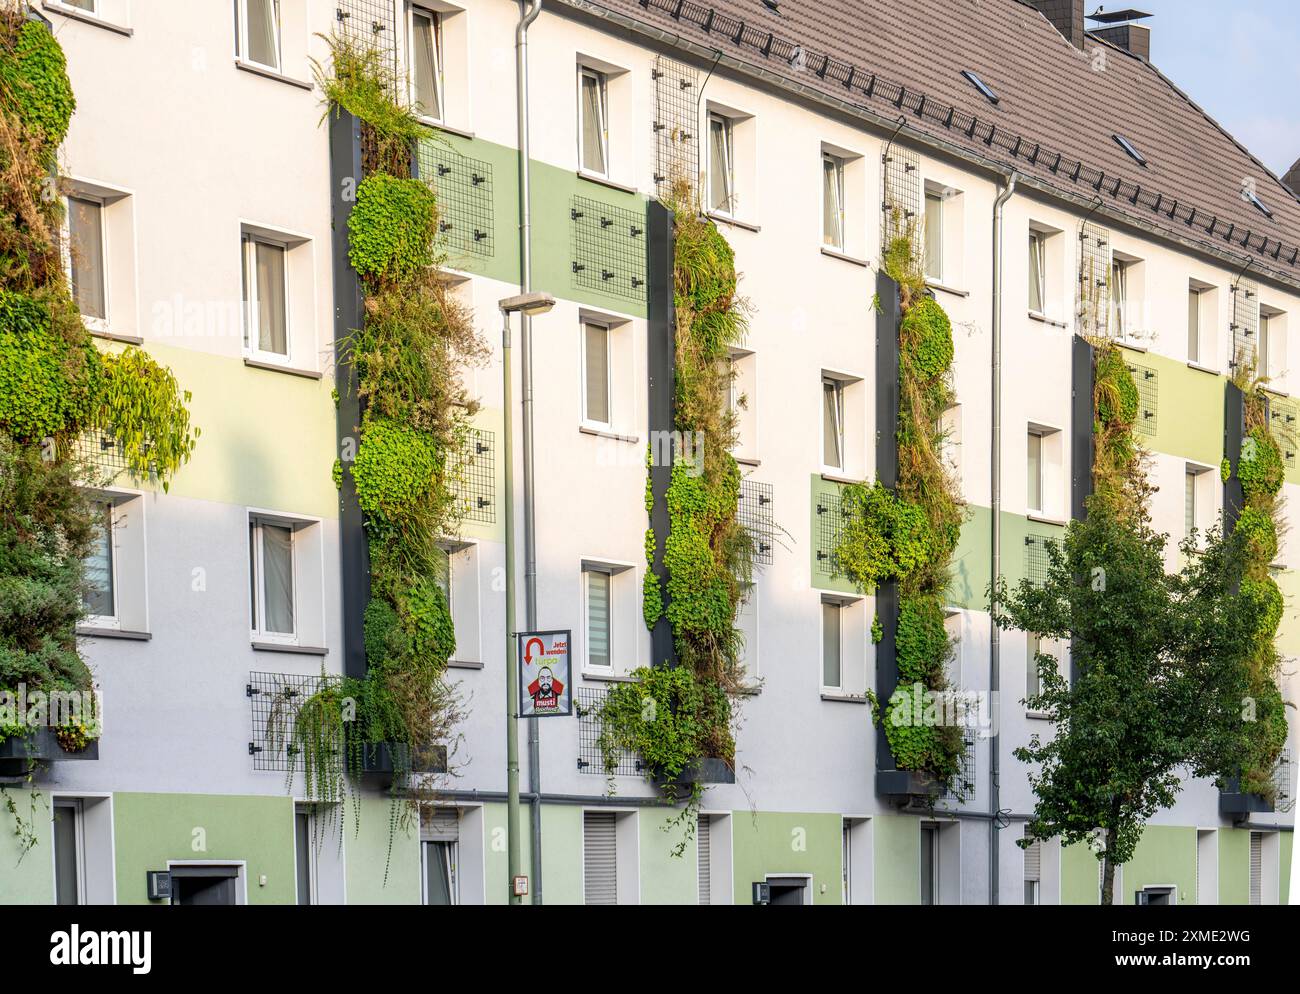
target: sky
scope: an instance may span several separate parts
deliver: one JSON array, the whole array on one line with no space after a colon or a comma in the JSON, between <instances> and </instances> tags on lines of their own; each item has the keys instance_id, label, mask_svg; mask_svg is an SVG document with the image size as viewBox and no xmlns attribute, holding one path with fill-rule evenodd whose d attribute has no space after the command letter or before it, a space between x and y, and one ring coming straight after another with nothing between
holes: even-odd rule
<instances>
[{"instance_id":1,"label":"sky","mask_svg":"<svg viewBox=\"0 0 1300 994\"><path fill-rule=\"evenodd\" d=\"M1300 4L1293 0L1138 0L1127 2L1112 2L1103 5L1112 10L1134 7L1154 15L1144 22L1152 31L1152 62L1203 110L1280 177L1300 158ZM1099 4L1094 0L1087 0L1086 13L1093 13Z\"/></svg>"}]
</instances>

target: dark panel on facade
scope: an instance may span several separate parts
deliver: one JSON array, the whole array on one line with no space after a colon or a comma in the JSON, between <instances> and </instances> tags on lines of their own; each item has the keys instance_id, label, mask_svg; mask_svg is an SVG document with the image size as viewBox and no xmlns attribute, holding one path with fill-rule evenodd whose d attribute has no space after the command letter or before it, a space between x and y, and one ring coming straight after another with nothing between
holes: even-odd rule
<instances>
[{"instance_id":1,"label":"dark panel on facade","mask_svg":"<svg viewBox=\"0 0 1300 994\"><path fill-rule=\"evenodd\" d=\"M659 580L666 610L668 604L666 568L664 564L664 549L670 526L667 504L667 492L671 479L674 420L675 309L674 304L674 222L672 213L658 201L647 202L646 226L647 238L648 323L647 392L649 421L648 434L651 455L650 476L653 505L649 519L655 538L653 570ZM675 664L676 658L672 629L666 616L660 616L651 631L653 664Z\"/></svg>"}]
</instances>

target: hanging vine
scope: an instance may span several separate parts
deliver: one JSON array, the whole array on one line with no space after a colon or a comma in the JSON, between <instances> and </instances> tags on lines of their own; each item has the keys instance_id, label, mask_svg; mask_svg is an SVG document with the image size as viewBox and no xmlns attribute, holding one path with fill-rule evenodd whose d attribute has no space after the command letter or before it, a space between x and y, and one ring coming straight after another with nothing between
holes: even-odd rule
<instances>
[{"instance_id":1,"label":"hanging vine","mask_svg":"<svg viewBox=\"0 0 1300 994\"><path fill-rule=\"evenodd\" d=\"M916 721L914 716L933 711L932 700L949 700L959 704L947 674L953 649L944 621L952 558L965 514L956 480L943 458L942 414L956 402L950 383L954 349L950 319L926 289L913 226L899 225L900 233L885 246L881 269L898 284L900 306L899 347L898 482L893 491L880 483L847 485L840 492L846 520L835 555L836 568L864 593L889 580L899 584L899 608L896 638L898 686L884 706L872 698L875 721L882 722L897 769L919 773L960 797L972 787L961 779L965 745L961 723Z\"/></svg>"},{"instance_id":2,"label":"hanging vine","mask_svg":"<svg viewBox=\"0 0 1300 994\"><path fill-rule=\"evenodd\" d=\"M0 739L35 736L35 721L55 722L54 739L70 755L86 749L101 734L91 673L76 644L76 625L84 615L85 564L100 527L87 492L111 482L81 452L81 442L92 430L112 438L132 477L158 482L165 491L174 473L189 459L200 431L189 422L189 393L181 391L171 372L136 347L101 354L82 321L64 266L65 255L76 257L77 246L63 244L57 154L76 106L61 48L44 23L28 16L27 4L0 4ZM59 715L56 708L30 710L21 721L13 704L38 693L48 700L55 694L78 694L91 702L74 716ZM20 849L25 853L38 838L7 792L3 803L15 821ZM25 782L33 783L38 763L27 760Z\"/></svg>"}]
</instances>

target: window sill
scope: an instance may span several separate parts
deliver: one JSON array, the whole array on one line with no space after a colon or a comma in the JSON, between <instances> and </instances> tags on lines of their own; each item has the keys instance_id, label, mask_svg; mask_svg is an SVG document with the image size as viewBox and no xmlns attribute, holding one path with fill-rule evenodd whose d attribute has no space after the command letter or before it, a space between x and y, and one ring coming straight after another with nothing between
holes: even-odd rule
<instances>
[{"instance_id":1,"label":"window sill","mask_svg":"<svg viewBox=\"0 0 1300 994\"><path fill-rule=\"evenodd\" d=\"M1215 376L1220 376L1220 371L1211 367L1205 366L1193 361L1188 361L1186 364L1188 368Z\"/></svg>"},{"instance_id":2,"label":"window sill","mask_svg":"<svg viewBox=\"0 0 1300 994\"><path fill-rule=\"evenodd\" d=\"M864 705L868 703L868 698L864 695L859 695L843 694L824 691L820 694L821 700L828 702L845 703Z\"/></svg>"},{"instance_id":3,"label":"window sill","mask_svg":"<svg viewBox=\"0 0 1300 994\"><path fill-rule=\"evenodd\" d=\"M1049 325L1056 328L1065 329L1067 326L1066 322L1057 320L1049 317L1043 313L1030 310L1027 316L1032 320Z\"/></svg>"},{"instance_id":4,"label":"window sill","mask_svg":"<svg viewBox=\"0 0 1300 994\"><path fill-rule=\"evenodd\" d=\"M819 474L821 479L828 482L852 485L866 484L867 480L864 478L855 477L829 472L824 469Z\"/></svg>"},{"instance_id":5,"label":"window sill","mask_svg":"<svg viewBox=\"0 0 1300 994\"><path fill-rule=\"evenodd\" d=\"M137 641L149 641L152 637L151 633L147 632L122 629L87 626L78 626L75 631L76 635L83 637L130 640Z\"/></svg>"},{"instance_id":6,"label":"window sill","mask_svg":"<svg viewBox=\"0 0 1300 994\"><path fill-rule=\"evenodd\" d=\"M1026 719L1033 720L1051 721L1050 715L1044 712L1028 710L1025 713Z\"/></svg>"},{"instance_id":7,"label":"window sill","mask_svg":"<svg viewBox=\"0 0 1300 994\"><path fill-rule=\"evenodd\" d=\"M1276 397L1285 399L1291 396L1287 391L1282 390L1269 386L1265 385L1260 389Z\"/></svg>"},{"instance_id":8,"label":"window sill","mask_svg":"<svg viewBox=\"0 0 1300 994\"><path fill-rule=\"evenodd\" d=\"M634 683L638 682L634 677L619 675L611 672L609 673L597 672L589 670L582 670L581 677L586 681L613 683Z\"/></svg>"},{"instance_id":9,"label":"window sill","mask_svg":"<svg viewBox=\"0 0 1300 994\"><path fill-rule=\"evenodd\" d=\"M756 684L754 685L745 685L738 688L734 692L734 696L755 697L760 695L762 691L761 685Z\"/></svg>"},{"instance_id":10,"label":"window sill","mask_svg":"<svg viewBox=\"0 0 1300 994\"><path fill-rule=\"evenodd\" d=\"M958 289L937 281L927 278L926 283L927 288L960 297L965 298L970 296L970 291Z\"/></svg>"},{"instance_id":11,"label":"window sill","mask_svg":"<svg viewBox=\"0 0 1300 994\"><path fill-rule=\"evenodd\" d=\"M592 183L601 186L625 193L634 194L638 192L635 187L620 183L601 175L582 170L576 170L578 178Z\"/></svg>"},{"instance_id":12,"label":"window sill","mask_svg":"<svg viewBox=\"0 0 1300 994\"><path fill-rule=\"evenodd\" d=\"M757 233L761 231L761 226L757 224L739 219L725 214L714 212L706 212L706 216L715 222Z\"/></svg>"},{"instance_id":13,"label":"window sill","mask_svg":"<svg viewBox=\"0 0 1300 994\"><path fill-rule=\"evenodd\" d=\"M448 660L447 665L450 668L474 670L481 670L485 668L483 662L478 662L463 660L456 660Z\"/></svg>"},{"instance_id":14,"label":"window sill","mask_svg":"<svg viewBox=\"0 0 1300 994\"><path fill-rule=\"evenodd\" d=\"M321 380L323 375L320 371L307 370L249 358L245 357L243 361L246 367L276 372L299 377L317 380Z\"/></svg>"},{"instance_id":15,"label":"window sill","mask_svg":"<svg viewBox=\"0 0 1300 994\"><path fill-rule=\"evenodd\" d=\"M864 268L869 267L869 261L849 255L841 251L823 246L820 251L822 255L830 258L837 259Z\"/></svg>"},{"instance_id":16,"label":"window sill","mask_svg":"<svg viewBox=\"0 0 1300 994\"><path fill-rule=\"evenodd\" d=\"M757 457L740 456L733 453L733 457L738 464L758 468L761 464L761 459Z\"/></svg>"},{"instance_id":17,"label":"window sill","mask_svg":"<svg viewBox=\"0 0 1300 994\"><path fill-rule=\"evenodd\" d=\"M43 9L62 16L113 32L120 35L128 37L133 36L133 28L107 21L91 13L75 8L71 8L50 0L46 0L42 5Z\"/></svg>"},{"instance_id":18,"label":"window sill","mask_svg":"<svg viewBox=\"0 0 1300 994\"><path fill-rule=\"evenodd\" d=\"M1029 512L1025 514L1028 521L1060 527L1065 527L1068 523L1066 520L1049 517L1040 513Z\"/></svg>"},{"instance_id":19,"label":"window sill","mask_svg":"<svg viewBox=\"0 0 1300 994\"><path fill-rule=\"evenodd\" d=\"M1116 345L1134 352L1145 353L1149 352L1149 348L1144 346L1118 337L1114 339Z\"/></svg>"},{"instance_id":20,"label":"window sill","mask_svg":"<svg viewBox=\"0 0 1300 994\"><path fill-rule=\"evenodd\" d=\"M469 140L475 139L475 133L465 129L461 129L433 119L420 117L420 123L430 128L449 134Z\"/></svg>"},{"instance_id":21,"label":"window sill","mask_svg":"<svg viewBox=\"0 0 1300 994\"><path fill-rule=\"evenodd\" d=\"M326 656L329 650L325 647L304 646L292 643L265 642L253 640L251 646L253 650L259 651L318 656Z\"/></svg>"},{"instance_id":22,"label":"window sill","mask_svg":"<svg viewBox=\"0 0 1300 994\"><path fill-rule=\"evenodd\" d=\"M627 435L587 425L579 425L579 432L588 435L618 441L635 444L639 443L639 437L634 435Z\"/></svg>"},{"instance_id":23,"label":"window sill","mask_svg":"<svg viewBox=\"0 0 1300 994\"><path fill-rule=\"evenodd\" d=\"M93 337L112 342L141 346L144 340L141 336L129 335L116 333L106 330L99 330L87 328L88 333Z\"/></svg>"},{"instance_id":24,"label":"window sill","mask_svg":"<svg viewBox=\"0 0 1300 994\"><path fill-rule=\"evenodd\" d=\"M237 69L265 78L283 83L299 89L310 91L312 87L311 83L286 76L270 68L236 58L235 65Z\"/></svg>"}]
</instances>

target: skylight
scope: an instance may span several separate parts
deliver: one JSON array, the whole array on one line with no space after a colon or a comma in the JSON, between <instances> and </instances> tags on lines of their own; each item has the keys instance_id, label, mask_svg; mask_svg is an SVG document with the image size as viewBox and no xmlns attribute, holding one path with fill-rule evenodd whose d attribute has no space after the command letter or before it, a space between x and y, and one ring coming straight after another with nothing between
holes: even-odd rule
<instances>
[{"instance_id":1,"label":"skylight","mask_svg":"<svg viewBox=\"0 0 1300 994\"><path fill-rule=\"evenodd\" d=\"M1139 164L1145 167L1148 164L1146 159L1126 137L1114 133L1113 138L1127 154Z\"/></svg>"},{"instance_id":2,"label":"skylight","mask_svg":"<svg viewBox=\"0 0 1300 994\"><path fill-rule=\"evenodd\" d=\"M1250 203L1263 214L1270 219L1274 216L1273 211L1265 205L1253 191L1247 188L1242 191L1243 199Z\"/></svg>"},{"instance_id":3,"label":"skylight","mask_svg":"<svg viewBox=\"0 0 1300 994\"><path fill-rule=\"evenodd\" d=\"M998 95L975 73L969 70L963 70L961 74L978 89L981 94L993 104L998 104L1000 99Z\"/></svg>"}]
</instances>

